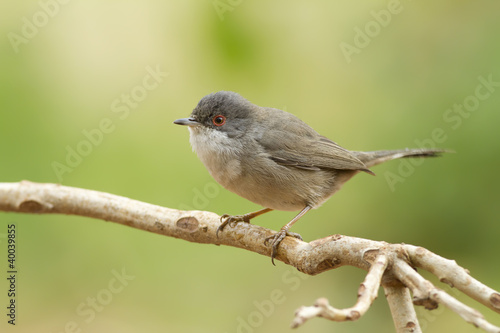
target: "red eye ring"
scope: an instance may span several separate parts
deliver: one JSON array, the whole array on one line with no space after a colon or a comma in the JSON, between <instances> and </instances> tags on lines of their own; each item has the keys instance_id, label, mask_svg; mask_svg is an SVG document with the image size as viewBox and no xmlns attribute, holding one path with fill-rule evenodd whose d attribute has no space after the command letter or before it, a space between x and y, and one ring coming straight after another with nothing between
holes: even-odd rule
<instances>
[{"instance_id":1,"label":"red eye ring","mask_svg":"<svg viewBox=\"0 0 500 333\"><path fill-rule=\"evenodd\" d=\"M215 126L220 126L224 125L226 121L226 117L222 115L218 115L214 117L213 117L212 121Z\"/></svg>"}]
</instances>

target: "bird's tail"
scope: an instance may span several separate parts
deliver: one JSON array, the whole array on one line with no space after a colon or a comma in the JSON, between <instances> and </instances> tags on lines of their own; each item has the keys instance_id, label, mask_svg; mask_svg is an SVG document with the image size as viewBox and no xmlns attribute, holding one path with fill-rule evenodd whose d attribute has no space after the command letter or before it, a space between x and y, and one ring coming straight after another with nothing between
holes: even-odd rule
<instances>
[{"instance_id":1,"label":"bird's tail","mask_svg":"<svg viewBox=\"0 0 500 333\"><path fill-rule=\"evenodd\" d=\"M400 158L415 157L437 157L446 152L450 152L449 150L439 149L410 149L406 149L396 150L386 150L367 152L351 152L369 168L375 165L391 160Z\"/></svg>"}]
</instances>

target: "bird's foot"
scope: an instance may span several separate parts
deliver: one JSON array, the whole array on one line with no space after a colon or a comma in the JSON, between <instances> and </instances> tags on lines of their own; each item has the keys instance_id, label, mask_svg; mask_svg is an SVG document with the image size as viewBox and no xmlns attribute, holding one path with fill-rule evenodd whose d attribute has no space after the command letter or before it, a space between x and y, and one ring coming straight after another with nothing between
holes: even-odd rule
<instances>
[{"instance_id":1,"label":"bird's foot","mask_svg":"<svg viewBox=\"0 0 500 333\"><path fill-rule=\"evenodd\" d=\"M217 229L216 231L216 235L218 238L218 233L221 231L229 224L230 227L234 227L238 222L250 223L250 219L249 214L231 216L233 215L223 214L220 219L221 223Z\"/></svg>"},{"instance_id":2,"label":"bird's foot","mask_svg":"<svg viewBox=\"0 0 500 333\"><path fill-rule=\"evenodd\" d=\"M302 240L302 238L300 234L287 231L282 229L282 230L273 235L268 237L264 240L264 244L267 246L271 246L272 250L271 255L272 264L275 265L274 260L276 256L278 247L282 240L287 236L289 236Z\"/></svg>"}]
</instances>

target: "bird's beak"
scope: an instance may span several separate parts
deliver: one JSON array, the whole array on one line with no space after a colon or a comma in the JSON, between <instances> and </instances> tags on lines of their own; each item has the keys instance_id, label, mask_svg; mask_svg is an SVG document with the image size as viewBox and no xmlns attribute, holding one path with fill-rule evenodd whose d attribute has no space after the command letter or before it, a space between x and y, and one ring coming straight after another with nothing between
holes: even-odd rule
<instances>
[{"instance_id":1,"label":"bird's beak","mask_svg":"<svg viewBox=\"0 0 500 333\"><path fill-rule=\"evenodd\" d=\"M181 118L183 119L178 119L173 122L175 124L187 126L197 126L201 124L194 119L195 118Z\"/></svg>"}]
</instances>

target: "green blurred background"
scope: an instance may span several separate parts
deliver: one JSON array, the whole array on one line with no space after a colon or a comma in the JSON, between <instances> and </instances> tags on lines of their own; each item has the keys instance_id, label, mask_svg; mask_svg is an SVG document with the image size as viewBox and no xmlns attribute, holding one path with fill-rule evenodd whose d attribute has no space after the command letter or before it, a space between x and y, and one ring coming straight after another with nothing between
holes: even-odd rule
<instances>
[{"instance_id":1,"label":"green blurred background","mask_svg":"<svg viewBox=\"0 0 500 333\"><path fill-rule=\"evenodd\" d=\"M457 151L413 168L396 160L374 169L378 176L358 175L320 209L307 214L293 229L308 241L336 233L378 240L421 245L464 266L478 279L500 290L498 172L499 161L500 86L491 86L489 96L461 115L449 110L454 104L473 103L480 77L500 83L500 44L498 40L500 3L492 1L463 1L428 3L416 1L356 3L345 1L71 1L64 5L54 0L30 1L1 3L0 173L2 182L32 181L57 183L108 192L168 207L236 214L260 209L256 205L230 193L215 183L190 148L187 129L172 125L172 120L188 116L201 97L216 90L234 90L258 105L282 108L303 119L319 132L353 151L413 147L432 138L433 130L441 133L436 145ZM274 268L268 259L240 249L194 244L84 217L48 215L42 216L0 213L0 308L5 309L7 300L5 236L8 224L17 223L19 272L17 332L287 332L296 307L312 304L318 297L327 297L335 307L349 307L355 302L357 288L366 273L348 266L309 279L280 263ZM355 323L333 323L318 319L307 323L300 331L335 332L395 331L382 292L369 313ZM478 332L446 308L431 312L417 309L425 332ZM84 149L85 132L98 128L104 118L112 127L76 166L58 177L53 167L54 162L65 164L67 149ZM277 230L295 213L274 212L254 221L258 224ZM109 285L118 271L130 276L120 292L109 293ZM163 72L153 90L141 88L149 71ZM493 323L500 325L499 315L459 295L460 299L479 308ZM126 107L121 98L134 93L138 102ZM390 187L387 176L402 174L401 181ZM2 310L0 330L11 329ZM281 295L279 304L268 305L273 292ZM88 297L100 300L92 316ZM359 36L366 28L371 36ZM353 53L346 56L341 47Z\"/></svg>"}]
</instances>

